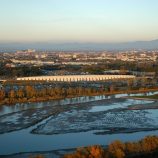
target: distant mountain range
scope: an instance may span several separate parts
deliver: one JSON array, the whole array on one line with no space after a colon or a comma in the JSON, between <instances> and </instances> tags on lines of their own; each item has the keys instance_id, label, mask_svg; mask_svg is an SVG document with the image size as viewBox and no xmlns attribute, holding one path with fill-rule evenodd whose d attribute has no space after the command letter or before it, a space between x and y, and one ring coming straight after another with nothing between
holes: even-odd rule
<instances>
[{"instance_id":1,"label":"distant mountain range","mask_svg":"<svg viewBox=\"0 0 158 158\"><path fill-rule=\"evenodd\" d=\"M47 50L64 51L82 51L82 50L86 51L90 50L91 51L110 50L120 50L139 49L145 49L149 50L154 49L158 49L158 38L157 40L147 41L126 42L124 43L59 43L47 42L29 43L0 43L0 51L14 51L24 49L28 49L30 48L38 50Z\"/></svg>"}]
</instances>

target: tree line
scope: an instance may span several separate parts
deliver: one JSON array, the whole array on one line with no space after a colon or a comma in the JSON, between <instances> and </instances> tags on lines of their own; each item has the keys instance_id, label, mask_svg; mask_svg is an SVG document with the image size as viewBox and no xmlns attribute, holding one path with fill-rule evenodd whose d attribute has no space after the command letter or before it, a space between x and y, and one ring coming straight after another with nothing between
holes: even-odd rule
<instances>
[{"instance_id":1,"label":"tree line","mask_svg":"<svg viewBox=\"0 0 158 158\"><path fill-rule=\"evenodd\" d=\"M5 83L3 85L0 89L0 104L11 104L27 102L34 102L51 100L55 99L72 98L72 97L87 96L104 95L106 94L125 93L133 91L133 92L143 90L148 90L152 89L157 88L157 81L153 80L148 80L144 79L139 79L135 81L133 80L129 80L125 81L125 80L97 82L83 82L75 83L77 82L72 83L62 82L57 82L35 81L18 81L14 80L8 81Z\"/></svg>"},{"instance_id":2,"label":"tree line","mask_svg":"<svg viewBox=\"0 0 158 158\"><path fill-rule=\"evenodd\" d=\"M72 154L68 154L63 157L64 158L142 158L140 157L145 158L145 157L152 158L156 158L158 154L158 137L156 136L148 136L143 139L137 142L130 142L124 143L120 141L117 140L110 144L106 149L98 145L83 148L79 148Z\"/></svg>"},{"instance_id":3,"label":"tree line","mask_svg":"<svg viewBox=\"0 0 158 158\"><path fill-rule=\"evenodd\" d=\"M40 89L38 86L32 85L24 85L17 88L18 87L11 86L7 91L7 88L4 88L0 89L0 102L2 102L8 104L13 104L19 102L24 102L28 101L32 102L37 101L42 101L54 99L59 99L69 97L85 96L98 95L105 93L108 90L104 87L85 87L75 86L77 87L69 86L71 87L65 86L62 87L58 86L53 87L49 86L40 86Z\"/></svg>"}]
</instances>

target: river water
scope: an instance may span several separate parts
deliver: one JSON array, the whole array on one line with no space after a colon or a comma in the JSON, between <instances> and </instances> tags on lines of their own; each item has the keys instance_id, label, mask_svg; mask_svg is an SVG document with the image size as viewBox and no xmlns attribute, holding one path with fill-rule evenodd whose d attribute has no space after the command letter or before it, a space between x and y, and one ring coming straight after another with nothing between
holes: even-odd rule
<instances>
[{"instance_id":1,"label":"river water","mask_svg":"<svg viewBox=\"0 0 158 158\"><path fill-rule=\"evenodd\" d=\"M114 140L118 139L124 141L133 141L138 140L148 135L158 135L158 131L152 131L140 132L124 134L114 134L98 135L92 134L95 132L93 131L86 132L72 133L63 134L51 135L45 135L31 134L30 131L35 128L39 125L42 124L48 120L50 118L47 118L47 119L29 128L13 132L2 134L0 136L0 155L5 155L23 152L45 151L46 151L62 149L68 149L83 146L98 144L103 145L107 145L113 141ZM81 97L69 99L65 99L57 101L52 101L40 103L17 104L14 106L2 106L0 109L0 113L1 117L2 115L33 108L39 108L47 106L61 105L80 103L100 100L105 99L118 98L127 96L144 95L149 95L158 94L158 92L148 92L150 93L132 94L120 94L109 96L103 96L85 97ZM142 100L142 105L146 102ZM98 110L96 108L91 110L93 111L94 110Z\"/></svg>"}]
</instances>

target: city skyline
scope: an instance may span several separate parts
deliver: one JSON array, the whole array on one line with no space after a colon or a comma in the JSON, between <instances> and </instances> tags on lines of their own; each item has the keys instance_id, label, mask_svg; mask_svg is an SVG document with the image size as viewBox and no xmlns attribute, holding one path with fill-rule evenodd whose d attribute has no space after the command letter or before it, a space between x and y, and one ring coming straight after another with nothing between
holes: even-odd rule
<instances>
[{"instance_id":1,"label":"city skyline","mask_svg":"<svg viewBox=\"0 0 158 158\"><path fill-rule=\"evenodd\" d=\"M0 42L54 42L58 43L65 42L80 42L84 43L89 42L98 42L96 43L113 42L146 41L153 40L158 38L158 33L157 29L158 25L157 19L158 11L157 9L158 1L154 0L148 1L150 0L131 0L133 1L127 0L118 1L110 0L112 1L104 0L88 0L86 1L82 0L78 1L68 0L67 1L61 0L44 0L46 1L38 0L29 0L25 1L15 0L12 2L9 0L0 0L0 8L1 12L0 16L1 22L0 38Z\"/></svg>"}]
</instances>

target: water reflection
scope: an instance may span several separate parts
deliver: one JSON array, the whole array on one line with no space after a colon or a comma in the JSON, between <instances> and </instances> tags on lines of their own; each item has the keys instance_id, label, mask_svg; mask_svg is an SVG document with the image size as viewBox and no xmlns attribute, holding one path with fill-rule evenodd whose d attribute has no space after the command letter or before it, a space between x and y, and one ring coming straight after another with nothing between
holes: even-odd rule
<instances>
[{"instance_id":1,"label":"water reflection","mask_svg":"<svg viewBox=\"0 0 158 158\"><path fill-rule=\"evenodd\" d=\"M0 116L6 114L15 112L29 109L36 108L40 108L48 106L62 105L73 104L82 103L87 102L100 100L105 99L110 99L123 97L128 96L138 96L142 95L141 96L145 95L149 96L150 95L158 94L158 90L157 92L140 93L138 94L119 94L107 96L108 95L104 96L106 95L98 96L88 96L72 98L67 98L60 100L55 100L46 102L34 103L27 103L17 104L14 106L0 106Z\"/></svg>"}]
</instances>

